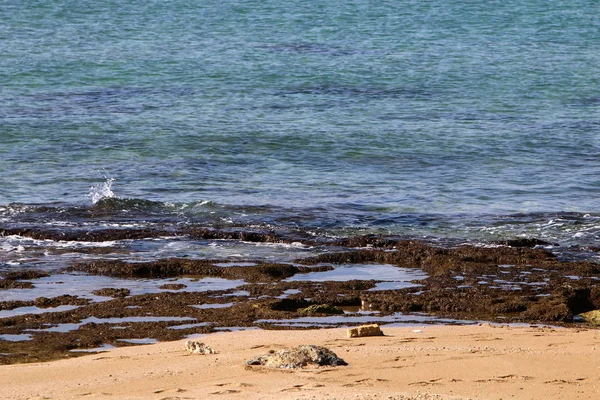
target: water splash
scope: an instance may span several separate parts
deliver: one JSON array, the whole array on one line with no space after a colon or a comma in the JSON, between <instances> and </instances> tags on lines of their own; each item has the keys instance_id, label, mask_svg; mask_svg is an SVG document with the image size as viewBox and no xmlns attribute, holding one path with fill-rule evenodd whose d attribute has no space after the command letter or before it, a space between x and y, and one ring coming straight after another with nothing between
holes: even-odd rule
<instances>
[{"instance_id":1,"label":"water splash","mask_svg":"<svg viewBox=\"0 0 600 400\"><path fill-rule=\"evenodd\" d=\"M113 198L115 195L112 189L112 183L116 180L113 178L109 178L105 177L106 180L100 184L91 186L87 197L91 199L93 204L95 204L102 199L107 198Z\"/></svg>"}]
</instances>

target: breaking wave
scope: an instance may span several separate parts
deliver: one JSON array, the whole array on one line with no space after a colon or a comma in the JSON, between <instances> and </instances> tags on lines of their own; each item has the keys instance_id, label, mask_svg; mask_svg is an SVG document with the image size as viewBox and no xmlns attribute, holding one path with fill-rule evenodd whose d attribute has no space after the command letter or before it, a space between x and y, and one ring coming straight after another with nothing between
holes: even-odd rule
<instances>
[{"instance_id":1,"label":"breaking wave","mask_svg":"<svg viewBox=\"0 0 600 400\"><path fill-rule=\"evenodd\" d=\"M100 184L91 186L89 191L88 196L91 200L93 204L96 204L103 199L109 199L115 197L115 195L112 189L112 185L115 180L114 178L109 178L105 177L106 180Z\"/></svg>"}]
</instances>

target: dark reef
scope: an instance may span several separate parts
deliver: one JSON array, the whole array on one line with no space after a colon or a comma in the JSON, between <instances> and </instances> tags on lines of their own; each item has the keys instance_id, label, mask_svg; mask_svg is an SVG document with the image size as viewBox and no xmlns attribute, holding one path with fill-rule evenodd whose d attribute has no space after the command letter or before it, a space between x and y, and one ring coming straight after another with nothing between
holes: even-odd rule
<instances>
[{"instance_id":1,"label":"dark reef","mask_svg":"<svg viewBox=\"0 0 600 400\"><path fill-rule=\"evenodd\" d=\"M195 279L210 277L244 280L245 284L232 290L192 291L185 285L165 282L160 293L133 295L126 288L107 288L96 290L94 294L113 298L99 303L67 294L53 298L39 298L34 301L0 301L0 311L33 306L45 308L67 305L78 306L73 310L20 315L0 319L0 335L29 335L29 340L16 341L0 340L0 364L40 361L81 355L69 350L93 348L102 345L126 346L131 344L119 339L139 339L176 340L194 334L246 327L269 329L302 329L320 326L308 324L294 327L275 323L308 315L325 316L338 313L345 307L375 312L372 319L395 313L419 313L458 320L481 320L505 323L571 324L576 314L600 308L600 265L587 261L562 261L544 247L552 244L533 239L491 243L487 246L438 247L423 242L400 240L378 236L363 236L327 242L321 255L297 260L293 263L268 263L244 259L250 266L218 266L223 260L172 258L149 262L133 262L100 260L73 264L61 272L118 277L128 279L169 279L180 277ZM418 286L393 290L371 290L378 284L377 280L324 281L318 282L286 279L299 274L329 270L346 263L388 264L425 271L429 277L415 282ZM46 273L33 270L5 275L0 281L0 289L19 288L25 290ZM206 237L213 235L241 240L278 241L277 235L198 230L186 233ZM333 323L328 326L345 325L349 323Z\"/></svg>"}]
</instances>

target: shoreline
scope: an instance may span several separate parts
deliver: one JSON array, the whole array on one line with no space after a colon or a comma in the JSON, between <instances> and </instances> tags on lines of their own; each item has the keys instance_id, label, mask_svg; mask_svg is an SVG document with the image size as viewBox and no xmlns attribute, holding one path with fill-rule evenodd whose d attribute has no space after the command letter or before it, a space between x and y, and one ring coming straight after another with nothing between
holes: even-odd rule
<instances>
[{"instance_id":1,"label":"shoreline","mask_svg":"<svg viewBox=\"0 0 600 400\"><path fill-rule=\"evenodd\" d=\"M597 362L600 352L600 331L591 329L492 326L486 323L475 326L424 326L420 328L381 328L386 336L347 338L345 328L298 331L246 331L205 335L201 340L216 350L218 354L200 355L187 355L184 340L116 349L107 352L51 362L0 366L0 397L15 399L118 398L163 400L212 398L243 399L456 399L596 399L600 394L600 378ZM309 367L296 370L279 370L262 367L246 367L245 361L267 352L301 344L312 344L327 347L347 362L348 366Z\"/></svg>"},{"instance_id":2,"label":"shoreline","mask_svg":"<svg viewBox=\"0 0 600 400\"><path fill-rule=\"evenodd\" d=\"M0 292L7 301L0 302L0 364L44 361L79 356L78 352L105 346L121 347L147 342L175 341L199 334L254 328L281 330L343 327L374 323L384 325L399 323L474 323L478 322L544 324L568 326L587 326L578 315L600 308L600 290L597 285L600 275L597 264L587 261L562 261L532 241L505 246L440 248L418 241L403 241L368 236L347 239L344 248L323 249L318 256L300 258L288 263L253 260L229 260L170 258L153 261L95 260L75 263L55 275L33 270L15 271L0 278ZM40 289L53 288L54 297L45 297Z\"/></svg>"}]
</instances>

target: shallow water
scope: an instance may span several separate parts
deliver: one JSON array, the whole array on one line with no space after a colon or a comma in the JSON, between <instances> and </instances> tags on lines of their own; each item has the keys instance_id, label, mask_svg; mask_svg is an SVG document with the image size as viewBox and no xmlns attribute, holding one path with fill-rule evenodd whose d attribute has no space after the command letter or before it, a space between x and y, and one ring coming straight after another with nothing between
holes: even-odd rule
<instances>
[{"instance_id":1,"label":"shallow water","mask_svg":"<svg viewBox=\"0 0 600 400\"><path fill-rule=\"evenodd\" d=\"M402 268L391 265L383 264L367 264L345 264L334 266L333 270L321 272L312 272L304 274L297 274L285 280L289 282L300 281L310 281L314 282L335 281L362 280L374 280L379 281L371 291L376 290L387 290L402 289L421 286L413 282L429 277L426 273L421 270L412 268ZM287 293L294 294L293 290Z\"/></svg>"},{"instance_id":2,"label":"shallow water","mask_svg":"<svg viewBox=\"0 0 600 400\"><path fill-rule=\"evenodd\" d=\"M118 347L108 344L104 344L98 347L83 349L73 349L69 350L70 352L81 353L92 353L109 351L114 349Z\"/></svg>"},{"instance_id":3,"label":"shallow water","mask_svg":"<svg viewBox=\"0 0 600 400\"><path fill-rule=\"evenodd\" d=\"M0 340L9 341L14 342L27 341L32 339L32 336L28 334L3 334L1 335L0 336Z\"/></svg>"},{"instance_id":4,"label":"shallow water","mask_svg":"<svg viewBox=\"0 0 600 400\"><path fill-rule=\"evenodd\" d=\"M90 317L82 320L78 323L67 323L54 325L50 327L42 329L30 329L27 331L34 332L68 332L76 330L85 325L90 323L97 324L109 324L132 323L155 322L189 321L194 320L194 318L184 317L163 317L149 316L137 317L124 317L104 318Z\"/></svg>"},{"instance_id":5,"label":"shallow water","mask_svg":"<svg viewBox=\"0 0 600 400\"><path fill-rule=\"evenodd\" d=\"M119 339L119 341L127 343L136 344L153 344L158 343L158 340L151 338L141 338L139 339Z\"/></svg>"},{"instance_id":6,"label":"shallow water","mask_svg":"<svg viewBox=\"0 0 600 400\"><path fill-rule=\"evenodd\" d=\"M218 304L220 303L217 303L213 304L207 304L195 305L191 305L191 307L202 309L207 309L224 308L228 308L234 305L236 303L226 303Z\"/></svg>"},{"instance_id":7,"label":"shallow water","mask_svg":"<svg viewBox=\"0 0 600 400\"><path fill-rule=\"evenodd\" d=\"M46 313L67 311L76 309L79 306L65 305L55 307L47 308L42 308L34 306L22 307L15 308L11 310L0 310L0 318L5 318L22 315L31 314L39 314Z\"/></svg>"},{"instance_id":8,"label":"shallow water","mask_svg":"<svg viewBox=\"0 0 600 400\"><path fill-rule=\"evenodd\" d=\"M34 300L39 297L54 297L68 294L97 301L106 301L112 298L95 295L92 292L101 288L129 289L132 295L152 293L173 292L177 290L159 288L166 284L183 284L187 287L180 290L200 292L226 290L233 289L244 284L243 280L230 280L219 278L212 278L192 279L188 278L170 279L119 279L110 277L66 274L58 274L34 280L34 288L28 289L8 289L1 292L3 301L21 300L25 301Z\"/></svg>"},{"instance_id":9,"label":"shallow water","mask_svg":"<svg viewBox=\"0 0 600 400\"><path fill-rule=\"evenodd\" d=\"M355 316L337 316L315 317L304 317L285 320L259 320L255 323L270 323L282 327L293 327L298 328L335 326L339 324L348 324L348 326L359 324L372 324L376 323L381 325L400 326L411 326L427 324L475 324L479 322L476 321L444 319L425 315L413 314L395 313L391 315L380 316L376 314L372 314Z\"/></svg>"}]
</instances>

